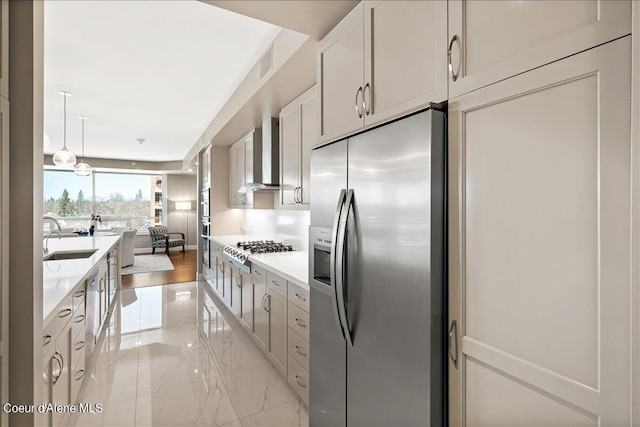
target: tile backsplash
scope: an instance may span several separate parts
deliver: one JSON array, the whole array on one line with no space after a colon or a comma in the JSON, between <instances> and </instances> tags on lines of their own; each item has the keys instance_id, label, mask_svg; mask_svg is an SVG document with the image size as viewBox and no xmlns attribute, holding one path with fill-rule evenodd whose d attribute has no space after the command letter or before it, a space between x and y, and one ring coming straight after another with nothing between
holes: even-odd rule
<instances>
[{"instance_id":1,"label":"tile backsplash","mask_svg":"<svg viewBox=\"0 0 640 427\"><path fill-rule=\"evenodd\" d=\"M242 233L258 236L263 235L272 236L276 239L286 244L291 244L297 250L308 250L308 230L310 222L310 211L268 210L247 210L245 221L242 228Z\"/></svg>"}]
</instances>

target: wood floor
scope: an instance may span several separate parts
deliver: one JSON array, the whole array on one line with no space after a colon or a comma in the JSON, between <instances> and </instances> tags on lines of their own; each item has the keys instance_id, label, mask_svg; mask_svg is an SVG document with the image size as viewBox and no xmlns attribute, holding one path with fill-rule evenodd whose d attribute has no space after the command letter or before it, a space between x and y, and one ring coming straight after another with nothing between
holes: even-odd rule
<instances>
[{"instance_id":1,"label":"wood floor","mask_svg":"<svg viewBox=\"0 0 640 427\"><path fill-rule=\"evenodd\" d=\"M191 250L184 253L180 251L171 251L169 257L174 266L174 270L168 271L163 271L123 275L121 283L123 289L166 284L181 283L190 282L196 280L197 272L197 251Z\"/></svg>"}]
</instances>

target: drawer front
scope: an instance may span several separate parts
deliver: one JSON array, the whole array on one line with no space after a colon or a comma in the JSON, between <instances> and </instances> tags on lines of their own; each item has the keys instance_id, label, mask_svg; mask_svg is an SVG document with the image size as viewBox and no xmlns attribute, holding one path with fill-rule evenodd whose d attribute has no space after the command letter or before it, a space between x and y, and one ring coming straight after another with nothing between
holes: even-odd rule
<instances>
[{"instance_id":1,"label":"drawer front","mask_svg":"<svg viewBox=\"0 0 640 427\"><path fill-rule=\"evenodd\" d=\"M291 282L288 282L288 300L308 313L310 309L309 306L309 291Z\"/></svg>"},{"instance_id":2,"label":"drawer front","mask_svg":"<svg viewBox=\"0 0 640 427\"><path fill-rule=\"evenodd\" d=\"M84 357L76 366L72 373L71 378L71 404L75 404L77 401L79 391L84 379L86 371L85 370Z\"/></svg>"},{"instance_id":3,"label":"drawer front","mask_svg":"<svg viewBox=\"0 0 640 427\"><path fill-rule=\"evenodd\" d=\"M309 374L297 360L289 353L288 360L288 380L291 385L305 402L308 406L309 402Z\"/></svg>"},{"instance_id":4,"label":"drawer front","mask_svg":"<svg viewBox=\"0 0 640 427\"><path fill-rule=\"evenodd\" d=\"M268 288L273 291L279 294L285 298L287 298L287 281L278 275L267 270L266 272L267 284Z\"/></svg>"},{"instance_id":5,"label":"drawer front","mask_svg":"<svg viewBox=\"0 0 640 427\"><path fill-rule=\"evenodd\" d=\"M77 312L81 305L83 305L85 301L85 286L83 285L73 293L73 298L72 296L73 304L73 309L74 313Z\"/></svg>"},{"instance_id":6,"label":"drawer front","mask_svg":"<svg viewBox=\"0 0 640 427\"><path fill-rule=\"evenodd\" d=\"M72 340L71 357L71 361L70 366L75 366L79 363L84 361L85 349L86 345L85 326L85 322L83 321L75 323L75 317L72 326Z\"/></svg>"},{"instance_id":7,"label":"drawer front","mask_svg":"<svg viewBox=\"0 0 640 427\"><path fill-rule=\"evenodd\" d=\"M266 269L262 267L254 265L252 265L251 270L252 279L261 283L266 283Z\"/></svg>"},{"instance_id":8,"label":"drawer front","mask_svg":"<svg viewBox=\"0 0 640 427\"><path fill-rule=\"evenodd\" d=\"M55 318L51 321L56 323L56 327L53 336L54 340L60 332L64 329L73 316L73 306L72 295L68 295L63 301L55 310Z\"/></svg>"},{"instance_id":9,"label":"drawer front","mask_svg":"<svg viewBox=\"0 0 640 427\"><path fill-rule=\"evenodd\" d=\"M43 328L43 354L46 354L51 351L54 347L54 343L59 331L57 327L58 325L57 318L54 318L51 322Z\"/></svg>"},{"instance_id":10,"label":"drawer front","mask_svg":"<svg viewBox=\"0 0 640 427\"><path fill-rule=\"evenodd\" d=\"M303 367L306 370L308 370L309 346L309 343L300 336L290 328L288 328L288 353L294 357Z\"/></svg>"},{"instance_id":11,"label":"drawer front","mask_svg":"<svg viewBox=\"0 0 640 427\"><path fill-rule=\"evenodd\" d=\"M309 341L309 314L300 308L293 304L289 303L288 306L288 324L290 328L301 336L305 341Z\"/></svg>"}]
</instances>

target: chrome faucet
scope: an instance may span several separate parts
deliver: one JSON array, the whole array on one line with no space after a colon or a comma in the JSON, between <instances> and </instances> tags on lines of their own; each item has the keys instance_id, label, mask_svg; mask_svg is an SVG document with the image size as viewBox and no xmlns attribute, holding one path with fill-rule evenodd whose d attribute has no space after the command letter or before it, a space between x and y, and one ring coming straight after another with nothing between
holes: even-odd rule
<instances>
[{"instance_id":1,"label":"chrome faucet","mask_svg":"<svg viewBox=\"0 0 640 427\"><path fill-rule=\"evenodd\" d=\"M48 220L54 222L59 232L61 232L61 227L59 221L55 218L51 216L46 215L43 217L43 221L47 221Z\"/></svg>"},{"instance_id":2,"label":"chrome faucet","mask_svg":"<svg viewBox=\"0 0 640 427\"><path fill-rule=\"evenodd\" d=\"M45 241L45 246L43 249L44 254L48 254L49 250L48 249L48 242L51 235L55 233L56 234L58 235L58 239L61 239L61 235L59 231L53 230L51 231L50 231Z\"/></svg>"}]
</instances>

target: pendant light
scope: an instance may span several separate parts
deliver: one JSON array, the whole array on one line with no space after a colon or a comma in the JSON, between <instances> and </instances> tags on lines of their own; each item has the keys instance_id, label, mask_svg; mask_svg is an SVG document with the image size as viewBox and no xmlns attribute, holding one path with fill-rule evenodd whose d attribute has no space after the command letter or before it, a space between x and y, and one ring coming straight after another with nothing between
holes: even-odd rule
<instances>
[{"instance_id":1,"label":"pendant light","mask_svg":"<svg viewBox=\"0 0 640 427\"><path fill-rule=\"evenodd\" d=\"M81 116L77 117L82 121L82 153L81 162L76 164L74 170L75 174L79 176L89 176L92 172L92 168L89 164L84 161L84 132L85 122L87 119L87 117Z\"/></svg>"},{"instance_id":2,"label":"pendant light","mask_svg":"<svg viewBox=\"0 0 640 427\"><path fill-rule=\"evenodd\" d=\"M61 167L69 168L73 167L76 163L76 158L74 154L69 151L66 145L66 105L67 97L71 93L64 91L58 92L64 96L64 114L63 137L63 147L54 154L53 159L54 164Z\"/></svg>"}]
</instances>

